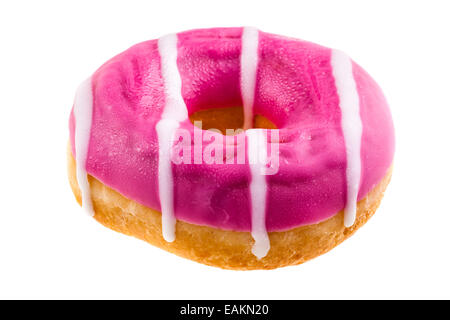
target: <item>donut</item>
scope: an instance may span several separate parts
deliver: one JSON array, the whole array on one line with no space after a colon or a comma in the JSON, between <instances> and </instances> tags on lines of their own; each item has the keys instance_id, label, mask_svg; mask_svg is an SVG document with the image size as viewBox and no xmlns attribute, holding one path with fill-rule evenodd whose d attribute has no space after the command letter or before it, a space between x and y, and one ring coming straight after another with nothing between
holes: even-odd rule
<instances>
[{"instance_id":1,"label":"donut","mask_svg":"<svg viewBox=\"0 0 450 320\"><path fill-rule=\"evenodd\" d=\"M325 253L349 237L375 213L391 177L395 143L393 122L387 102L379 86L362 68L341 51L305 41L263 32L251 27L191 30L140 43L109 60L79 86L70 115L68 157L69 182L77 200L88 213L108 228L140 239L182 257L215 267L238 270L269 269L299 264Z\"/></svg>"}]
</instances>

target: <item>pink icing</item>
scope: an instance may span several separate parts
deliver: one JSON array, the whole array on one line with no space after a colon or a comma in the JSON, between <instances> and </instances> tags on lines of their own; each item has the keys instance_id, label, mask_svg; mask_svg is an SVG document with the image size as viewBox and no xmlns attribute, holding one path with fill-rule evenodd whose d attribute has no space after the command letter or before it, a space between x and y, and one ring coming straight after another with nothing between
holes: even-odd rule
<instances>
[{"instance_id":1,"label":"pink icing","mask_svg":"<svg viewBox=\"0 0 450 320\"><path fill-rule=\"evenodd\" d=\"M331 50L308 42L259 32L259 60L256 83L254 113L263 115L273 121L280 130L280 165L278 173L267 177L267 196L266 223L267 231L280 231L303 225L314 224L331 217L344 208L346 199L346 161L344 141L341 126L341 113L330 62ZM92 77L94 102L91 134L86 169L88 173L127 197L153 209L160 210L157 178L158 160L158 145L155 127L160 118L165 101L159 53L156 39L136 45L110 60L97 70ZM178 67L182 81L182 96L190 113L206 108L242 105L239 80L242 28L222 28L189 31L178 34ZM178 220L230 230L251 231L251 210L249 190L250 174L249 164L173 164L175 214ZM358 199L363 198L385 175L392 162L394 151L394 129L389 109L381 90L372 78L354 62L353 71L360 100L360 114L363 126L361 152L362 170ZM75 121L72 112L70 118L70 137L73 154ZM179 127L189 131L194 138L193 126L187 119Z\"/></svg>"}]
</instances>

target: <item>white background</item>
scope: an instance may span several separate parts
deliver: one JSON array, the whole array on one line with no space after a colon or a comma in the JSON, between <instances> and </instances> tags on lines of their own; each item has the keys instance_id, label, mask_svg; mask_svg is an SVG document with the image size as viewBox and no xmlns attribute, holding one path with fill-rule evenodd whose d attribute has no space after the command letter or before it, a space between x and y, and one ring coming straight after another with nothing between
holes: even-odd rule
<instances>
[{"instance_id":1,"label":"white background","mask_svg":"<svg viewBox=\"0 0 450 320\"><path fill-rule=\"evenodd\" d=\"M105 1L1 1L0 9L0 298L229 298L262 299L339 298L450 298L450 204L449 139L450 121L450 51L449 38L450 22L448 1L251 1ZM240 272L217 269L185 260L135 239L110 231L86 216L76 203L69 187L66 174L66 147L68 136L68 118L76 86L106 60L136 43L169 33L200 27L236 26L251 25L266 31L300 38L346 51L376 79L383 89L391 106L396 128L397 147L393 180L377 213L357 234L329 253L299 266L269 271Z\"/></svg>"}]
</instances>

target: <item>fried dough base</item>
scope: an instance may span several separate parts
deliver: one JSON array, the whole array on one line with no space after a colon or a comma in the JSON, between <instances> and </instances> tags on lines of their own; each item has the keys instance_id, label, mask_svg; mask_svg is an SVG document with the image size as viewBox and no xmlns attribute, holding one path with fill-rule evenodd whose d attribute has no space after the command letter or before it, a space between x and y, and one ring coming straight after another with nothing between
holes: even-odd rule
<instances>
[{"instance_id":1,"label":"fried dough base","mask_svg":"<svg viewBox=\"0 0 450 320\"><path fill-rule=\"evenodd\" d=\"M176 226L176 240L171 243L165 241L162 236L161 213L127 198L104 184L92 176L88 176L95 215L94 218L103 225L118 232L135 237L182 257L196 261L200 263L225 269L242 270L270 269L299 264L325 253L333 248L349 237L373 215L379 205L391 177L391 168L380 183L372 189L368 195L358 203L356 220L353 226L349 228L344 228L343 211L339 212L328 220L312 225L303 226L282 232L269 232L271 248L265 257L259 260L250 252L254 242L250 232L238 232L191 224L178 220ZM77 200L81 206L81 194L76 177L76 164L69 147L68 154L68 169L70 185Z\"/></svg>"}]
</instances>

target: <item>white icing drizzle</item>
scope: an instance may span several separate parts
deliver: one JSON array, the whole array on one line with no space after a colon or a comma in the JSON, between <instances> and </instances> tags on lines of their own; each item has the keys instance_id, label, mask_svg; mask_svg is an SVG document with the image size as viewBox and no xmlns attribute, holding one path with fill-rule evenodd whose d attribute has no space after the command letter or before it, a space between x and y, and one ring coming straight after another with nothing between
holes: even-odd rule
<instances>
[{"instance_id":1,"label":"white icing drizzle","mask_svg":"<svg viewBox=\"0 0 450 320\"><path fill-rule=\"evenodd\" d=\"M244 130L248 129L253 127L253 109L257 69L258 63L258 54L259 32L256 28L250 27L244 27L242 35L242 46L240 64L241 64L240 71L240 77L241 93L243 102L244 118Z\"/></svg>"},{"instance_id":2,"label":"white icing drizzle","mask_svg":"<svg viewBox=\"0 0 450 320\"><path fill-rule=\"evenodd\" d=\"M95 213L93 209L92 201L90 191L90 187L86 170L86 164L91 133L93 106L92 83L91 78L88 78L78 86L75 98L73 111L75 120L75 143L76 165L76 175L81 194L82 202L82 206L90 216L94 216Z\"/></svg>"},{"instance_id":3,"label":"white icing drizzle","mask_svg":"<svg viewBox=\"0 0 450 320\"><path fill-rule=\"evenodd\" d=\"M158 40L158 49L161 60L161 68L165 91L165 104L161 119L156 126L159 146L158 175L159 194L162 217L162 230L163 238L168 242L173 242L175 239L176 220L174 212L174 196L173 192L174 188L171 158L171 151L175 134L180 122L186 120L188 116L187 108L181 94L181 79L177 65L177 45L178 39L176 34L170 34L163 37Z\"/></svg>"},{"instance_id":4,"label":"white icing drizzle","mask_svg":"<svg viewBox=\"0 0 450 320\"><path fill-rule=\"evenodd\" d=\"M251 213L252 229L251 234L255 241L251 252L259 259L263 258L268 252L270 248L270 241L267 233L265 216L266 212L266 202L267 186L265 174L265 165L267 161L267 140L264 129L248 129L246 133L248 140L248 156L250 165L251 175L250 191L251 199Z\"/></svg>"},{"instance_id":5,"label":"white icing drizzle","mask_svg":"<svg viewBox=\"0 0 450 320\"><path fill-rule=\"evenodd\" d=\"M252 253L259 259L265 257L270 248L270 241L267 233L265 216L266 212L266 203L267 185L265 175L265 164L267 160L267 140L263 129L251 129L253 126L253 111L257 69L258 65L258 56L259 32L256 28L250 27L244 27L242 35L242 46L240 62L240 86L243 103L244 117L244 128L248 140L248 156L251 173L250 191L251 203L251 214L252 228L251 233L255 242L252 248Z\"/></svg>"},{"instance_id":6,"label":"white icing drizzle","mask_svg":"<svg viewBox=\"0 0 450 320\"><path fill-rule=\"evenodd\" d=\"M352 61L346 54L338 50L332 50L331 60L331 64L336 87L339 98L339 103L342 115L341 122L346 149L347 165L346 171L347 187L347 193L346 206L344 212L344 223L345 227L351 227L354 223L356 218L357 204L357 198L359 190L361 171L361 153L362 123L360 115L360 103L352 68Z\"/></svg>"}]
</instances>

